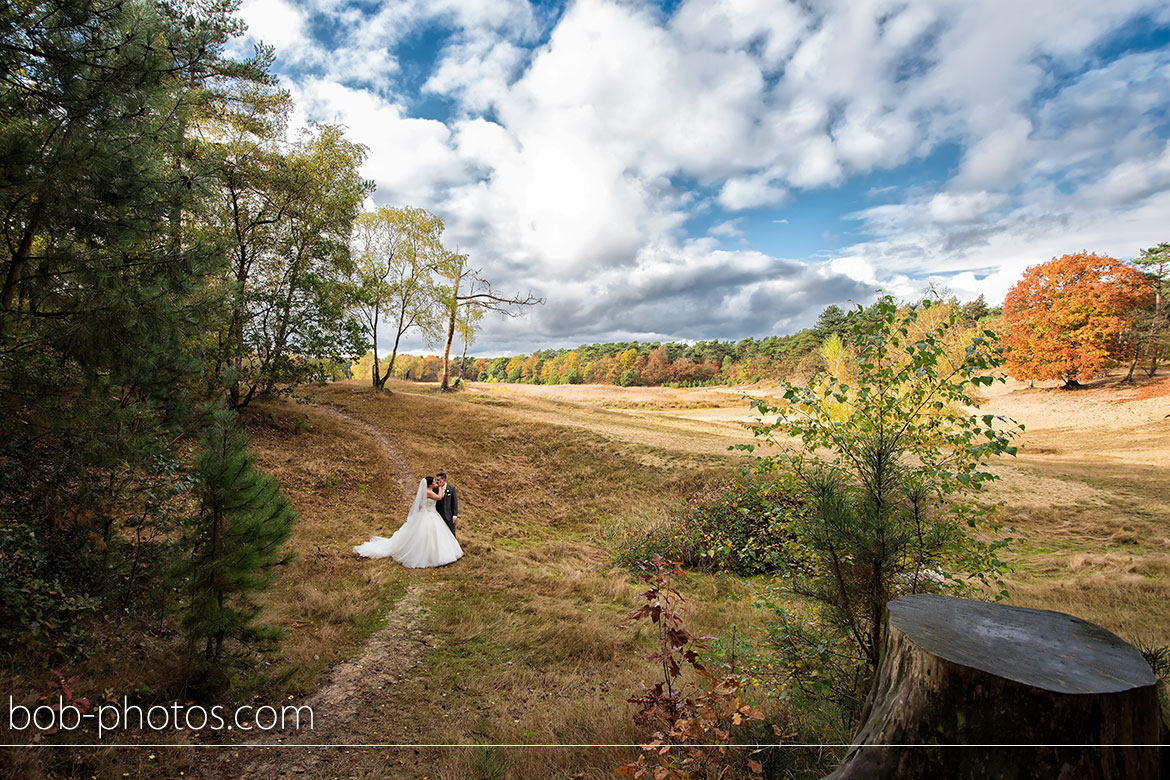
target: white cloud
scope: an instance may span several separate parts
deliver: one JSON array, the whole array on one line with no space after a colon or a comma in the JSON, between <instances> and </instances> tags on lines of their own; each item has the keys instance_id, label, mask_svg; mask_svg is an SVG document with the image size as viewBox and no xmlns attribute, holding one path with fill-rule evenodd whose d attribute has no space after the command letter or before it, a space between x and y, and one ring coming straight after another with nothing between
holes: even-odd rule
<instances>
[{"instance_id":1,"label":"white cloud","mask_svg":"<svg viewBox=\"0 0 1170 780\"><path fill-rule=\"evenodd\" d=\"M726 209L735 211L767 205L777 205L784 201L788 191L770 182L767 176L730 177L724 184L718 196L719 203Z\"/></svg>"},{"instance_id":2,"label":"white cloud","mask_svg":"<svg viewBox=\"0 0 1170 780\"><path fill-rule=\"evenodd\" d=\"M931 198L928 205L928 212L931 219L938 223L949 224L973 222L988 212L1007 201L1007 196L980 191L972 193L940 193Z\"/></svg>"},{"instance_id":3,"label":"white cloud","mask_svg":"<svg viewBox=\"0 0 1170 780\"><path fill-rule=\"evenodd\" d=\"M1028 138L1033 129L1032 122L1021 116L1009 116L998 126L973 142L967 151L958 181L965 186L982 187L1007 186L1019 177L1024 162L1032 159Z\"/></svg>"},{"instance_id":4,"label":"white cloud","mask_svg":"<svg viewBox=\"0 0 1170 780\"><path fill-rule=\"evenodd\" d=\"M527 56L526 50L507 41L484 36L454 46L447 50L439 65L424 86L426 90L458 99L465 111L481 112L493 109L506 94L509 86Z\"/></svg>"},{"instance_id":5,"label":"white cloud","mask_svg":"<svg viewBox=\"0 0 1170 780\"><path fill-rule=\"evenodd\" d=\"M1095 198L1104 203L1128 203L1170 189L1170 142L1158 154L1145 159L1132 159L1124 161L1112 169L1099 182L1085 187Z\"/></svg>"},{"instance_id":6,"label":"white cloud","mask_svg":"<svg viewBox=\"0 0 1170 780\"><path fill-rule=\"evenodd\" d=\"M362 173L376 182L378 201L403 205L433 205L439 188L465 180L466 164L453 150L450 130L443 122L406 116L402 107L366 90L352 88L325 79L309 79L303 83L289 85L299 114L293 124L303 124L309 121L336 122L346 125L349 137L367 146L369 151Z\"/></svg>"},{"instance_id":7,"label":"white cloud","mask_svg":"<svg viewBox=\"0 0 1170 780\"><path fill-rule=\"evenodd\" d=\"M728 220L716 224L708 229L708 235L717 236L728 238L743 238L746 234L739 225L739 220Z\"/></svg>"},{"instance_id":8,"label":"white cloud","mask_svg":"<svg viewBox=\"0 0 1170 780\"><path fill-rule=\"evenodd\" d=\"M425 206L445 217L449 241L470 252L501 285L548 294L551 306L532 316L533 338L565 339L574 332L679 334L686 327L769 328L816 318L813 309L876 286L908 295L933 277L960 291L996 298L1026 265L1083 247L1132 255L1138 247L1161 240L1170 175L1165 106L1170 102L1170 51L1138 52L1098 62L1093 44L1142 12L1168 14L1161 5L1140 0L1042 0L1010 6L954 0L861 0L815 4L769 0L684 0L673 13L628 0L571 0L560 16L522 0L401 0L368 12L336 0L248 0L240 14L295 67L284 78L298 103L299 119L341 120L371 151L366 174L378 182L377 202ZM864 237L825 262L780 260L758 251L725 252L716 238L744 239L744 224L726 212L791 205L813 191L924 158L947 145L958 149L956 167L903 184L869 187L887 203L855 213ZM421 76L397 58L401 41L435 26L447 31L433 68ZM455 112L443 121L410 116L412 102L436 95L455 101ZM331 19L341 45L330 52L311 38L309 20ZM718 302L699 318L688 309L696 284L718 291ZM506 340L500 324L488 321L485 340ZM712 225L703 239L688 233L693 224ZM797 236L804 220L794 220L784 236Z\"/></svg>"},{"instance_id":9,"label":"white cloud","mask_svg":"<svg viewBox=\"0 0 1170 780\"><path fill-rule=\"evenodd\" d=\"M305 31L306 19L304 12L299 8L285 0L245 0L240 7L238 14L248 25L250 37L284 51L300 50L306 46L307 40Z\"/></svg>"}]
</instances>

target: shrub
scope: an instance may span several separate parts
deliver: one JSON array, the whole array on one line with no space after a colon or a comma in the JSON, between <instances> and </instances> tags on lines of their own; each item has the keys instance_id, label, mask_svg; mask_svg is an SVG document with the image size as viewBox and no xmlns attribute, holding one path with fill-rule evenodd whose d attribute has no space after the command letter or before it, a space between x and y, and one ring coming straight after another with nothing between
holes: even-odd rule
<instances>
[{"instance_id":1,"label":"shrub","mask_svg":"<svg viewBox=\"0 0 1170 780\"><path fill-rule=\"evenodd\" d=\"M661 677L652 687L643 682L640 695L631 696L627 701L642 706L634 716L635 723L654 728L652 739L635 761L618 767L617 774L624 777L682 780L730 776L736 757L727 752L732 730L752 720L762 720L762 714L743 699L741 692L743 682L733 665L718 673L701 660L699 653L709 648L685 627L680 606L686 601L673 583L685 574L673 564L656 555L652 560L640 562L641 578L649 588L639 596L645 602L626 617L630 621L650 619L656 630L656 647L644 657L656 665ZM759 762L748 757L746 766L752 777L759 777L764 769ZM695 681L688 684L682 680L687 666L694 672Z\"/></svg>"},{"instance_id":2,"label":"shrub","mask_svg":"<svg viewBox=\"0 0 1170 780\"><path fill-rule=\"evenodd\" d=\"M0 520L0 659L7 663L18 657L36 653L51 661L59 656L72 657L85 645L87 637L81 619L96 609L99 603L97 598L87 594L78 584L79 579L88 584L93 578L94 558L84 535L47 531L39 534L31 522L3 516Z\"/></svg>"},{"instance_id":3,"label":"shrub","mask_svg":"<svg viewBox=\"0 0 1170 780\"><path fill-rule=\"evenodd\" d=\"M631 532L623 539L615 556L619 564L632 569L657 554L693 569L729 572L744 576L777 571L796 571L799 566L799 554L793 543L792 522L805 508L796 479L791 474L776 474L765 477L746 471L735 471L728 478L709 485L691 498L689 510L658 525Z\"/></svg>"},{"instance_id":4,"label":"shrub","mask_svg":"<svg viewBox=\"0 0 1170 780\"><path fill-rule=\"evenodd\" d=\"M875 670L885 635L884 604L905 593L944 590L961 593L995 585L1001 588L999 550L1010 540L993 538L1002 532L994 507L975 501L980 485L996 478L986 468L992 458L1017 451L1009 444L1017 428L1012 421L990 415L972 415L972 389L993 383L991 372L1002 363L1002 351L990 331L973 337L960 356L952 357L946 345L957 314L933 318L930 303L901 312L888 297L870 309L879 316L871 321L852 314L855 379L821 370L802 387L785 381L783 406L752 402L762 415L777 414L775 422L761 422L753 428L761 444L777 445L771 434L780 429L801 440L803 447L755 459L756 468L797 475L809 508L795 517L791 528L808 565L787 587L805 602L796 608L777 606L773 640L797 687L818 695L832 689L840 702L859 704ZM967 529L984 530L980 538ZM756 445L737 445L751 452Z\"/></svg>"}]
</instances>

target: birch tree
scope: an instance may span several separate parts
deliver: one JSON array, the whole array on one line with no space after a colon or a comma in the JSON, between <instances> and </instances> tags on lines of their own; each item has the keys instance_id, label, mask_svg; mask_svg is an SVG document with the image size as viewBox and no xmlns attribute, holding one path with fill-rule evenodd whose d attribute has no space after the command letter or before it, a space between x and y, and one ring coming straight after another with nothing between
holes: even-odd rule
<instances>
[{"instance_id":1,"label":"birch tree","mask_svg":"<svg viewBox=\"0 0 1170 780\"><path fill-rule=\"evenodd\" d=\"M419 329L429 341L437 341L441 318L439 301L442 294L432 280L431 272L444 254L440 239L443 228L442 219L420 208L402 207L382 207L375 211L361 214L354 223L354 250L356 254L356 307L373 352L372 383L375 388L382 389L393 370L402 338L413 329ZM394 336L393 346L385 371L381 370L378 349L378 334L383 323L392 324Z\"/></svg>"}]
</instances>

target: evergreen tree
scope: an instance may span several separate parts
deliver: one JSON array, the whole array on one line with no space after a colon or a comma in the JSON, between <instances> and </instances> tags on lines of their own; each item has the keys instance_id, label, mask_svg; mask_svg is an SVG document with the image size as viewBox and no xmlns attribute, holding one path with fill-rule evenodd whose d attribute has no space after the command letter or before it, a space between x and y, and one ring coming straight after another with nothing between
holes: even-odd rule
<instances>
[{"instance_id":1,"label":"evergreen tree","mask_svg":"<svg viewBox=\"0 0 1170 780\"><path fill-rule=\"evenodd\" d=\"M275 577L276 567L289 563L294 555L282 547L290 536L295 514L276 479L258 470L246 449L246 438L234 424L234 416L226 411L217 413L203 439L195 470L201 494L201 511L188 530L186 541L192 553L175 568L174 574L190 596L182 622L188 638L189 660L196 679L203 684L219 685L226 679L223 664L228 641L247 648L269 648L281 635L280 629L255 623L261 610L252 597L270 586Z\"/></svg>"},{"instance_id":2,"label":"evergreen tree","mask_svg":"<svg viewBox=\"0 0 1170 780\"><path fill-rule=\"evenodd\" d=\"M815 328L821 340L833 335L842 336L849 332L850 326L845 313L836 305L828 305L819 316Z\"/></svg>"},{"instance_id":3,"label":"evergreen tree","mask_svg":"<svg viewBox=\"0 0 1170 780\"><path fill-rule=\"evenodd\" d=\"M987 305L983 294L981 294L975 299L962 305L960 310L961 318L964 322L972 323L976 323L990 314L990 309Z\"/></svg>"},{"instance_id":4,"label":"evergreen tree","mask_svg":"<svg viewBox=\"0 0 1170 780\"><path fill-rule=\"evenodd\" d=\"M129 569L119 552L118 518L155 515L142 485L165 474L176 436L193 417L192 377L199 376L198 338L202 327L204 279L224 261L218 247L185 234L185 215L197 210L204 194L186 130L207 96L200 85L246 77L252 66L223 57L225 43L241 28L228 1L187 4L130 0L30 0L0 5L0 217L7 240L0 243L0 521L0 558L37 562L35 570L8 581L1 625L42 624L49 635L67 630L80 604L90 605Z\"/></svg>"}]
</instances>

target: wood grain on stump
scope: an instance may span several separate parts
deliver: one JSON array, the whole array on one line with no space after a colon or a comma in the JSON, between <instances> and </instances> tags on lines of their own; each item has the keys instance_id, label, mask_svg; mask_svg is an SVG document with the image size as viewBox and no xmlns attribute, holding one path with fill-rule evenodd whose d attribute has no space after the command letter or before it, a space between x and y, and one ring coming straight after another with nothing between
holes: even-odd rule
<instances>
[{"instance_id":1,"label":"wood grain on stump","mask_svg":"<svg viewBox=\"0 0 1170 780\"><path fill-rule=\"evenodd\" d=\"M886 643L864 722L842 764L826 780L865 778L997 778L1091 780L1109 778L1158 779L1159 770L1159 736L1160 721L1154 673L1136 648L1099 626L1062 613L918 593L889 602Z\"/></svg>"}]
</instances>

